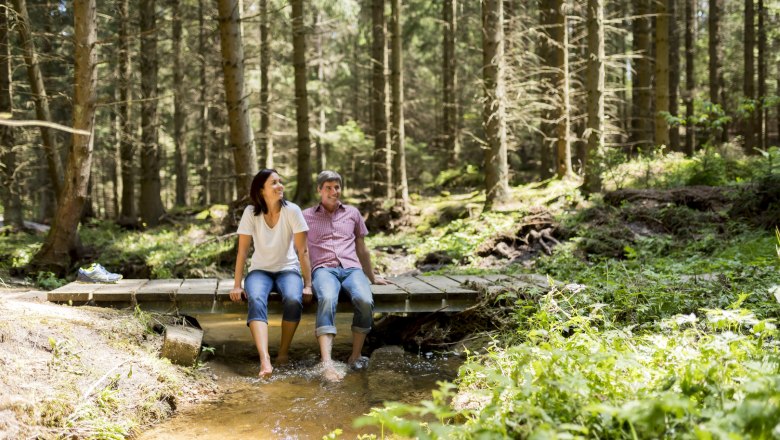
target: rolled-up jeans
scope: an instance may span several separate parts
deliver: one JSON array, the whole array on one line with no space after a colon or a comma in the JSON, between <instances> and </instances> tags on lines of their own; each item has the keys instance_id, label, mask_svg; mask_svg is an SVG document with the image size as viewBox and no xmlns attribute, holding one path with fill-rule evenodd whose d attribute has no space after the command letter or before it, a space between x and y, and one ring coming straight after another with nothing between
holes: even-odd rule
<instances>
[{"instance_id":1,"label":"rolled-up jeans","mask_svg":"<svg viewBox=\"0 0 780 440\"><path fill-rule=\"evenodd\" d=\"M283 310L282 320L292 322L299 322L302 314L302 297L303 281L301 275L297 271L291 270L276 272L271 272L260 270L253 270L247 276L244 282L244 289L247 293L248 307L247 325L252 321L268 322L267 313L268 298L271 291L276 291L282 296Z\"/></svg>"},{"instance_id":2,"label":"rolled-up jeans","mask_svg":"<svg viewBox=\"0 0 780 440\"><path fill-rule=\"evenodd\" d=\"M318 302L315 333L317 337L326 334L336 334L335 317L339 294L342 288L349 294L354 308L352 327L353 332L366 334L370 332L373 322L373 312L374 304L369 280L360 268L340 268L319 267L313 273L313 290Z\"/></svg>"}]
</instances>

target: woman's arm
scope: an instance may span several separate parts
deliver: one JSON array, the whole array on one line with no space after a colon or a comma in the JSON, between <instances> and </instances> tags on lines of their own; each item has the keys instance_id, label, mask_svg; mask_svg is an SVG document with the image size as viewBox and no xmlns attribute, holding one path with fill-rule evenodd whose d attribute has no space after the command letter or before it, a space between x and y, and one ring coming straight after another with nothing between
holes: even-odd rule
<instances>
[{"instance_id":1,"label":"woman's arm","mask_svg":"<svg viewBox=\"0 0 780 440\"><path fill-rule=\"evenodd\" d=\"M238 234L238 248L234 276L234 287L230 292L230 299L235 302L240 301L245 294L242 284L244 269L249 248L252 241L252 235Z\"/></svg>"},{"instance_id":2,"label":"woman's arm","mask_svg":"<svg viewBox=\"0 0 780 440\"><path fill-rule=\"evenodd\" d=\"M303 302L307 304L312 300L311 266L307 242L307 232L294 233L294 243L300 263L302 275L304 283L303 294Z\"/></svg>"}]
</instances>

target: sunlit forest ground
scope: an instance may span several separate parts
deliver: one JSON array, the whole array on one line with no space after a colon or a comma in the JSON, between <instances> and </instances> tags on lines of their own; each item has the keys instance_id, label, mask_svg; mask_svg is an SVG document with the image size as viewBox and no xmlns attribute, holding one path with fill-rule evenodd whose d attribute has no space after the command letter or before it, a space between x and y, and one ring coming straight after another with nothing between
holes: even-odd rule
<instances>
[{"instance_id":1,"label":"sunlit forest ground","mask_svg":"<svg viewBox=\"0 0 780 440\"><path fill-rule=\"evenodd\" d=\"M577 189L578 182L556 180L513 187L512 202L491 213L480 213L485 193L444 178L424 195L413 197L413 211L407 222L391 231L373 234L368 241L380 271L393 274L422 270L444 273L532 273L548 276L550 287L520 290L509 285L483 292L483 304L500 328L491 331L488 346L467 345L470 354L455 384L444 384L429 401L414 405L390 404L358 422L383 426L385 432L420 438L526 437L543 438L726 438L777 438L780 434L780 362L776 321L780 313L780 236L775 232L780 214L780 152L776 149L748 159L732 149L709 149L688 160L675 154L652 153L615 166L602 176L607 192L584 198ZM145 231L126 231L106 220L81 225L81 239L92 259L129 277L229 277L232 270L235 238L224 232L225 205L171 212L167 225ZM42 236L9 233L0 239L0 278L53 288L67 281L47 274L23 281L18 272L42 243Z\"/></svg>"}]
</instances>

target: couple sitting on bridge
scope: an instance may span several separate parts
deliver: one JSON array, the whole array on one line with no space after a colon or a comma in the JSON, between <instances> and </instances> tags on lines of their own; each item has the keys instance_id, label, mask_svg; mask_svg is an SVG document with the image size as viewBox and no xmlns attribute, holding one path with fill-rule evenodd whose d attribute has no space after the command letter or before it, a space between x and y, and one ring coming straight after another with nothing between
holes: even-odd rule
<instances>
[{"instance_id":1,"label":"couple sitting on bridge","mask_svg":"<svg viewBox=\"0 0 780 440\"><path fill-rule=\"evenodd\" d=\"M273 370L268 349L268 329L267 306L269 292L274 291L281 293L283 305L281 336L277 362L286 363L290 344L301 317L303 304L311 302L313 292L317 297L316 334L321 354L324 378L332 382L344 377L332 361L331 352L336 331L335 316L339 293L342 288L348 292L355 310L352 323L353 347L347 362L352 367L360 361L363 344L373 324L373 301L370 284L388 284L386 280L374 276L369 253L364 240L368 232L364 220L356 208L342 204L340 200L342 180L340 175L333 171L323 171L316 177L320 203L303 211L296 205L284 199L284 186L278 173L272 169L263 169L253 178L250 191L251 205L246 207L238 227L238 253L235 270L235 282L230 294L231 300L236 301L246 298L248 302L248 325L260 356L261 369L259 375L266 378ZM254 248L248 275L241 286L248 249L253 242Z\"/></svg>"}]
</instances>

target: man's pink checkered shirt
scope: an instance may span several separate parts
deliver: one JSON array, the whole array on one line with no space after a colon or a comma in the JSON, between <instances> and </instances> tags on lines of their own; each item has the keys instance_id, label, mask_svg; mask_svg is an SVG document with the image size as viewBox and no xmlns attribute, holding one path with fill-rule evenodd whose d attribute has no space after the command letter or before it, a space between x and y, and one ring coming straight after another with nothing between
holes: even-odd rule
<instances>
[{"instance_id":1,"label":"man's pink checkered shirt","mask_svg":"<svg viewBox=\"0 0 780 440\"><path fill-rule=\"evenodd\" d=\"M357 256L355 244L356 237L364 237L368 232L365 222L357 209L340 203L338 207L332 215L321 204L304 210L303 215L309 227L308 236L308 245L312 270L323 267L362 268Z\"/></svg>"}]
</instances>

